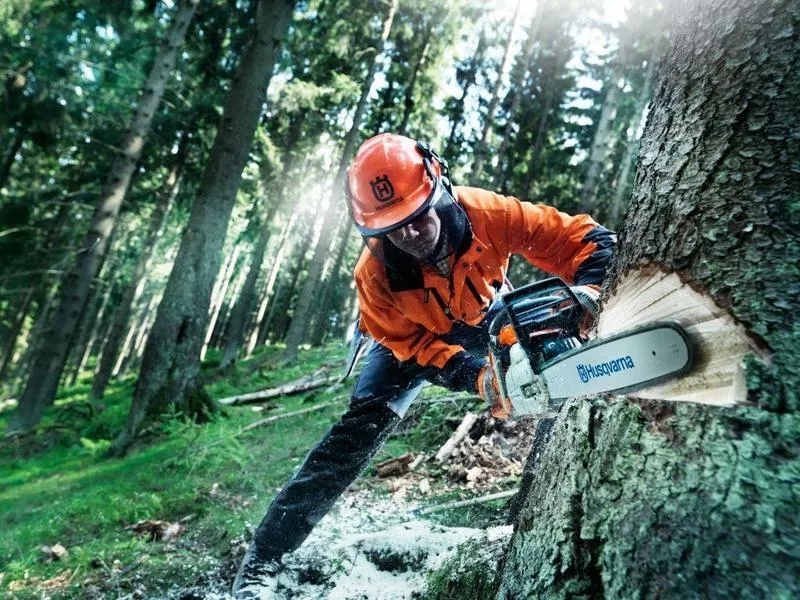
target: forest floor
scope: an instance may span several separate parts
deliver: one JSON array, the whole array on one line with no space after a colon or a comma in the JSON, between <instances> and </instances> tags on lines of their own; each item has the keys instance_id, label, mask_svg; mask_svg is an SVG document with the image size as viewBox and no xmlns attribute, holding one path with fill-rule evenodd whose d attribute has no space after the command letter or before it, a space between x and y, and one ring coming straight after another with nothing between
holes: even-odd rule
<instances>
[{"instance_id":1,"label":"forest floor","mask_svg":"<svg viewBox=\"0 0 800 600\"><path fill-rule=\"evenodd\" d=\"M270 501L307 452L346 407L352 381L251 406L229 407L209 423L198 425L175 416L150 427L124 459L108 459L103 455L125 420L135 381L132 377L113 383L101 404L87 400L92 378L88 373L74 386L64 389L37 434L0 440L0 595L9 593L16 598L166 598L174 599L225 598L248 539ZM453 396L440 388L428 387L375 460L376 466L387 462L390 468L369 468L316 529L300 550L286 559L285 569L264 593L264 598L399 599L450 597L450 571L461 569L465 551L491 566L511 533L506 521L509 498L459 508L441 509L447 503L515 489L531 442L533 422L497 422L482 413L450 458L441 464L432 457L453 432L466 412L482 410L472 396ZM272 387L312 372L339 372L345 349L333 346L305 351L297 367L277 368L280 348L266 348L225 375L218 373L213 353L203 365L208 390L215 399ZM464 597L476 598L494 582L492 569L474 578ZM286 415L317 406L322 408L243 432L246 426L266 416ZM0 411L0 428L4 429L11 410Z\"/></svg>"}]
</instances>

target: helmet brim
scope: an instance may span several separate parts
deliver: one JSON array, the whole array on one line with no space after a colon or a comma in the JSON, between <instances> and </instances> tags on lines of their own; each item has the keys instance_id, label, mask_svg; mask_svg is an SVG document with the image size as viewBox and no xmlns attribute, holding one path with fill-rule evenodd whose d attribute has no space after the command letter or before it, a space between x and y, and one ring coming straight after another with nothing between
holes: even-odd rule
<instances>
[{"instance_id":1,"label":"helmet brim","mask_svg":"<svg viewBox=\"0 0 800 600\"><path fill-rule=\"evenodd\" d=\"M449 195L439 177L435 177L433 186L430 192L420 205L407 215L400 216L408 210L408 203L404 204L398 203L396 211L393 207L387 209L384 220L392 224L383 227L373 228L366 227L356 222L355 225L361 235L367 237L383 237L388 234L398 230L416 219L443 200L444 197Z\"/></svg>"}]
</instances>

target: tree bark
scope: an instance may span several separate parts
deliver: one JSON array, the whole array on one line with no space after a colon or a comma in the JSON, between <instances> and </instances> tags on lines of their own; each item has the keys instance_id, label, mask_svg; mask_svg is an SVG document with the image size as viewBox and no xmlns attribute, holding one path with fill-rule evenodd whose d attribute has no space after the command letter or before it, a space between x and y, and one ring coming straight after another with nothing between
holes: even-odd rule
<instances>
[{"instance_id":1,"label":"tree bark","mask_svg":"<svg viewBox=\"0 0 800 600\"><path fill-rule=\"evenodd\" d=\"M332 236L335 232L335 221L340 212L340 201L350 158L355 148L368 98L379 60L391 31L393 21L397 10L398 0L392 0L388 15L383 25L383 31L365 80L360 97L353 116L353 123L348 133L332 188L331 202L323 221L320 237L315 248L314 255L309 265L308 274L298 300L298 304L292 319L286 338L286 348L282 357L285 363L292 363L297 360L299 345L304 341L311 314L311 309L315 296L315 288L318 284L330 245Z\"/></svg>"},{"instance_id":2,"label":"tree bark","mask_svg":"<svg viewBox=\"0 0 800 600\"><path fill-rule=\"evenodd\" d=\"M535 176L539 170L539 161L549 122L555 97L555 93L549 86L544 92L544 102L542 109L530 159L528 163L528 169L522 187L522 193L524 198L529 198L532 184ZM505 189L508 176L503 185Z\"/></svg>"},{"instance_id":3,"label":"tree bark","mask_svg":"<svg viewBox=\"0 0 800 600\"><path fill-rule=\"evenodd\" d=\"M16 345L32 303L40 306L44 302L45 296L49 287L48 282L44 280L32 285L16 313L3 354L3 361L0 367L0 381L5 380L15 353ZM48 228L44 243L39 251L41 258L46 265L51 259L51 251L59 238L70 214L70 204L62 201L54 218Z\"/></svg>"},{"instance_id":4,"label":"tree bark","mask_svg":"<svg viewBox=\"0 0 800 600\"><path fill-rule=\"evenodd\" d=\"M26 431L37 425L46 407L53 402L76 326L90 295L92 281L100 267L122 203L126 195L154 117L157 111L173 70L187 30L197 6L197 0L190 0L180 4L169 32L157 53L128 133L122 143L119 155L112 166L97 205L96 210L73 269L64 282L61 301L40 351L33 362L27 384L10 425L11 430Z\"/></svg>"},{"instance_id":5,"label":"tree bark","mask_svg":"<svg viewBox=\"0 0 800 600\"><path fill-rule=\"evenodd\" d=\"M72 361L71 372L65 375L64 379L69 381L65 384L70 386L75 384L89 357L92 347L101 327L105 323L104 319L108 305L114 286L109 282L105 282L106 289L100 298L95 300L95 305L92 309L85 312L73 351L75 355Z\"/></svg>"},{"instance_id":6,"label":"tree bark","mask_svg":"<svg viewBox=\"0 0 800 600\"><path fill-rule=\"evenodd\" d=\"M131 280L125 290L114 315L114 320L105 343L93 381L91 395L92 399L101 399L114 371L118 356L122 350L124 338L131 316L132 310L141 296L146 282L146 276L150 268L155 247L166 226L167 220L179 188L180 176L188 154L189 131L194 127L189 127L181 133L178 149L174 161L158 199L158 203L151 214L148 231L144 238Z\"/></svg>"},{"instance_id":7,"label":"tree bark","mask_svg":"<svg viewBox=\"0 0 800 600\"><path fill-rule=\"evenodd\" d=\"M270 226L278 208L278 203L274 202L267 214L260 222L258 238L252 255L251 262L245 281L240 294L232 309L227 332L227 336L219 369L226 369L235 361L242 344L245 330L256 296L256 285L270 238Z\"/></svg>"},{"instance_id":8,"label":"tree bark","mask_svg":"<svg viewBox=\"0 0 800 600\"><path fill-rule=\"evenodd\" d=\"M773 358L768 364L750 357L744 361L749 406L725 409L693 404L616 398L573 401L562 410L523 500L496 598L788 598L800 596L800 520L797 515L800 485L800 346L796 316L800 310L800 285L797 192L800 187L800 116L796 105L800 92L799 48L800 6L797 2L758 0L711 0L701 3L685 2L661 66L639 157L633 195L607 289L613 301L617 283L624 275L656 268L674 273L735 319Z\"/></svg>"},{"instance_id":9,"label":"tree bark","mask_svg":"<svg viewBox=\"0 0 800 600\"><path fill-rule=\"evenodd\" d=\"M118 456L126 451L146 416L160 414L170 404L189 415L199 418L213 409L213 404L199 382L200 354L208 321L208 311L214 282L220 267L222 250L228 224L253 136L262 112L266 91L293 13L294 0L261 0L256 11L254 36L239 65L224 107L222 118L185 232L145 349L133 401L126 425L110 451Z\"/></svg>"},{"instance_id":10,"label":"tree bark","mask_svg":"<svg viewBox=\"0 0 800 600\"><path fill-rule=\"evenodd\" d=\"M203 360L213 334L231 282L237 277L237 268L241 267L240 260L241 244L237 244L226 261L224 268L220 271L217 281L216 289L212 292L211 301L211 305L208 322L200 354L200 360Z\"/></svg>"},{"instance_id":11,"label":"tree bark","mask_svg":"<svg viewBox=\"0 0 800 600\"><path fill-rule=\"evenodd\" d=\"M281 321L280 333L276 333L279 328L275 326L276 316L279 309L284 309L281 316L288 320L286 316L291 308L291 303L295 293L300 275L307 263L306 257L313 242L313 227L303 237L294 251L294 264L288 284L285 279L281 281L270 305L268 314L258 336L258 344L264 343L268 338L273 341L284 340L286 331L285 321ZM283 301L285 296L285 304Z\"/></svg>"}]
</instances>

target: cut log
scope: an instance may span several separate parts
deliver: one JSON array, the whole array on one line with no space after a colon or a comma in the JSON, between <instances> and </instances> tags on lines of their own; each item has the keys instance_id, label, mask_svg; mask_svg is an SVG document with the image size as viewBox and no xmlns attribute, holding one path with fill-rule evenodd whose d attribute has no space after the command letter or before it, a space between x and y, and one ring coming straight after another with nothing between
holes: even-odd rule
<instances>
[{"instance_id":1,"label":"cut log","mask_svg":"<svg viewBox=\"0 0 800 600\"><path fill-rule=\"evenodd\" d=\"M375 465L378 477L383 478L387 477L403 475L407 473L411 470L411 463L416 459L412 453L407 453L398 457L394 457Z\"/></svg>"},{"instance_id":2,"label":"cut log","mask_svg":"<svg viewBox=\"0 0 800 600\"><path fill-rule=\"evenodd\" d=\"M440 449L435 456L435 460L442 464L452 453L461 441L465 438L476 421L478 417L477 413L467 412L456 430Z\"/></svg>"},{"instance_id":3,"label":"cut log","mask_svg":"<svg viewBox=\"0 0 800 600\"><path fill-rule=\"evenodd\" d=\"M449 502L420 509L415 509L410 512L416 515L423 515L439 511L465 507L485 503L510 497L516 494L518 490L508 490L491 494L466 500Z\"/></svg>"},{"instance_id":4,"label":"cut log","mask_svg":"<svg viewBox=\"0 0 800 600\"><path fill-rule=\"evenodd\" d=\"M724 309L683 282L676 273L668 273L652 268L634 270L621 276L604 305L597 324L597 332L600 337L606 337L637 326L657 322L675 322L683 327L691 339L695 356L695 365L691 372L675 380L630 393L637 398L660 400L689 401L718 406L730 406L746 402L746 392L744 358L749 353L767 363L770 359L769 353L763 350L753 336Z\"/></svg>"},{"instance_id":5,"label":"cut log","mask_svg":"<svg viewBox=\"0 0 800 600\"><path fill-rule=\"evenodd\" d=\"M260 402L281 396L285 396L305 392L335 383L339 380L339 376L332 375L311 378L305 377L295 381L273 388L241 395L224 398L217 401L224 405L240 405Z\"/></svg>"},{"instance_id":6,"label":"cut log","mask_svg":"<svg viewBox=\"0 0 800 600\"><path fill-rule=\"evenodd\" d=\"M239 434L270 424L276 421L306 414L322 410L329 407L339 404L341 397L339 399L297 411L269 417L253 422L242 428Z\"/></svg>"}]
</instances>

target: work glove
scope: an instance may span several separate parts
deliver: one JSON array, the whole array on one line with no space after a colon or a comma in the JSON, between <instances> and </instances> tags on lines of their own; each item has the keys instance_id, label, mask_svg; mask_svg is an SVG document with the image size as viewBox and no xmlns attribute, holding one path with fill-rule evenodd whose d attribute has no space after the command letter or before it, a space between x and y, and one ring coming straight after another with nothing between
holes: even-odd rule
<instances>
[{"instance_id":1,"label":"work glove","mask_svg":"<svg viewBox=\"0 0 800 600\"><path fill-rule=\"evenodd\" d=\"M497 379L492 355L489 355L489 361L483 366L479 372L476 383L476 388L479 395L488 404L491 415L495 418L502 419L506 419L510 417L512 410L510 403L503 396Z\"/></svg>"},{"instance_id":2,"label":"work glove","mask_svg":"<svg viewBox=\"0 0 800 600\"><path fill-rule=\"evenodd\" d=\"M591 330L598 315L599 309L600 286L588 284L584 285L571 286L571 290L585 309L587 313L586 317L581 323L579 327L581 336L586 338Z\"/></svg>"}]
</instances>

